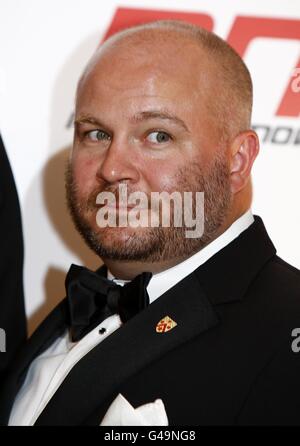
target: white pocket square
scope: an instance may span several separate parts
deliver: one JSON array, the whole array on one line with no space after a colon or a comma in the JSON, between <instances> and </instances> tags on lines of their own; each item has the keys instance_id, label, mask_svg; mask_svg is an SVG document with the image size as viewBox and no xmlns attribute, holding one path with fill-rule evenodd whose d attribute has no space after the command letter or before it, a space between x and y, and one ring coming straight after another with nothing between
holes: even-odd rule
<instances>
[{"instance_id":1,"label":"white pocket square","mask_svg":"<svg viewBox=\"0 0 300 446\"><path fill-rule=\"evenodd\" d=\"M101 422L100 426L168 426L168 420L163 402L160 398L151 403L145 404L134 409L134 408L120 393L112 403Z\"/></svg>"}]
</instances>

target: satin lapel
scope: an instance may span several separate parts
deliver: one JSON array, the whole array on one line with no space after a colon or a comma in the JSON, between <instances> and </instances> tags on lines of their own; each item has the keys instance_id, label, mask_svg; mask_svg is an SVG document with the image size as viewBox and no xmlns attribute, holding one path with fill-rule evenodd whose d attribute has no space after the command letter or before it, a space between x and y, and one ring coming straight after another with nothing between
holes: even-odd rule
<instances>
[{"instance_id":1,"label":"satin lapel","mask_svg":"<svg viewBox=\"0 0 300 446\"><path fill-rule=\"evenodd\" d=\"M148 307L108 337L81 360L71 371L38 419L35 425L80 425L110 395L128 378L152 362L157 360L168 352L219 323L216 314L201 288L197 276L193 273L168 291ZM160 333L156 332L157 323L166 316L171 318L178 324L168 332Z\"/></svg>"},{"instance_id":2,"label":"satin lapel","mask_svg":"<svg viewBox=\"0 0 300 446\"><path fill-rule=\"evenodd\" d=\"M6 381L1 385L0 400L0 425L6 425L8 422L10 412L15 398L24 381L26 371L33 360L40 354L47 349L50 344L66 329L66 320L67 316L66 309L66 300L63 300L39 327L28 341L27 343L20 353L13 365Z\"/></svg>"}]
</instances>

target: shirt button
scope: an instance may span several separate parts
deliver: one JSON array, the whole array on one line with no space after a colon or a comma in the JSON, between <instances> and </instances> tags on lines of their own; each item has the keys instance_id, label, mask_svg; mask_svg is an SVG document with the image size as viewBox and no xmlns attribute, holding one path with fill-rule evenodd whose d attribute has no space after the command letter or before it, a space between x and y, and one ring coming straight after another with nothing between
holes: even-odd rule
<instances>
[{"instance_id":1,"label":"shirt button","mask_svg":"<svg viewBox=\"0 0 300 446\"><path fill-rule=\"evenodd\" d=\"M103 334L107 331L106 330L105 328L102 328L99 330L99 334Z\"/></svg>"}]
</instances>

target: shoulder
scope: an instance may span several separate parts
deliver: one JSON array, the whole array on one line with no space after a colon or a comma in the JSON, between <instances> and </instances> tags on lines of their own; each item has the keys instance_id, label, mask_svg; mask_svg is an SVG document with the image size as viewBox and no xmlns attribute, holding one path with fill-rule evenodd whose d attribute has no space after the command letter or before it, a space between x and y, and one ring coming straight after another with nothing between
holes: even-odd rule
<instances>
[{"instance_id":1,"label":"shoulder","mask_svg":"<svg viewBox=\"0 0 300 446\"><path fill-rule=\"evenodd\" d=\"M253 282L252 287L256 292L261 291L264 296L271 295L273 304L277 302L283 304L294 303L300 310L300 270L286 262L276 255L268 261L260 271Z\"/></svg>"},{"instance_id":2,"label":"shoulder","mask_svg":"<svg viewBox=\"0 0 300 446\"><path fill-rule=\"evenodd\" d=\"M263 267L253 282L245 299L247 314L253 314L251 320L256 329L252 332L255 339L257 352L263 351L260 367L254 377L248 393L237 419L237 424L299 424L300 402L300 389L299 385L300 369L300 330L300 311L300 271L277 256L273 256ZM294 333L298 334L298 339L294 337Z\"/></svg>"},{"instance_id":3,"label":"shoulder","mask_svg":"<svg viewBox=\"0 0 300 446\"><path fill-rule=\"evenodd\" d=\"M249 286L243 300L243 304L241 310L245 319L250 321L255 324L257 331L264 333L271 331L273 337L279 341L291 333L294 328L300 326L300 271L277 256L273 256L258 273Z\"/></svg>"},{"instance_id":4,"label":"shoulder","mask_svg":"<svg viewBox=\"0 0 300 446\"><path fill-rule=\"evenodd\" d=\"M270 264L270 266L277 270L281 274L297 281L300 282L300 270L285 261L276 255L272 260Z\"/></svg>"}]
</instances>

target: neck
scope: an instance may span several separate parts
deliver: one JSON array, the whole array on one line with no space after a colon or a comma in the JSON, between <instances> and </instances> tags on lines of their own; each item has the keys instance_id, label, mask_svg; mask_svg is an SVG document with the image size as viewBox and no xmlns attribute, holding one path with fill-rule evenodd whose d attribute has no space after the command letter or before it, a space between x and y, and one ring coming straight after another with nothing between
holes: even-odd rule
<instances>
[{"instance_id":1,"label":"neck","mask_svg":"<svg viewBox=\"0 0 300 446\"><path fill-rule=\"evenodd\" d=\"M138 275L144 272L150 272L154 274L161 272L174 266L180 263L190 256L188 255L184 257L174 258L167 260L153 263L145 261L144 262L132 261L117 261L110 259L103 259L104 263L112 274L116 277L123 280L132 280Z\"/></svg>"}]
</instances>

